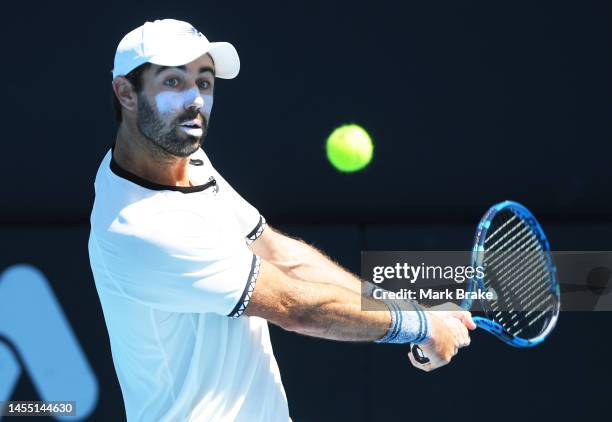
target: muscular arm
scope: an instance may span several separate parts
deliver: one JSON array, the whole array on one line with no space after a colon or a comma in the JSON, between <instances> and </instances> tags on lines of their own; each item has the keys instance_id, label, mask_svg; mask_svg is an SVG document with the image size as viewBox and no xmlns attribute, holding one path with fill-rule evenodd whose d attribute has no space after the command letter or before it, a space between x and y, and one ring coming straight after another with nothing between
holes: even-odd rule
<instances>
[{"instance_id":1,"label":"muscular arm","mask_svg":"<svg viewBox=\"0 0 612 422\"><path fill-rule=\"evenodd\" d=\"M255 289L246 311L247 315L261 317L287 330L322 338L346 341L373 341L381 338L386 334L391 322L390 312L365 312L361 310L361 297L359 293L337 285L302 280L293 278L262 258L261 266ZM371 309L386 309L385 305L375 301L370 302Z\"/></svg>"},{"instance_id":2,"label":"muscular arm","mask_svg":"<svg viewBox=\"0 0 612 422\"><path fill-rule=\"evenodd\" d=\"M277 232L268 227L251 247L256 254L263 258L256 286L246 311L247 315L261 317L287 330L322 338L345 341L373 341L383 338L392 327L392 314L383 303L361 296L361 281L315 249L298 240L292 239ZM423 365L410 358L414 366L427 371L440 367L448 363L459 348L470 344L466 327L473 330L475 326L468 312L459 309L451 312L426 312L432 338L422 345L431 362ZM387 312L366 312L361 310L362 301L367 301L368 309L379 309ZM416 329L405 327L398 330L402 333L409 332L417 338ZM412 319L405 314L402 318L406 321L414 320L418 316L412 313ZM419 325L423 323L422 317L418 315Z\"/></svg>"},{"instance_id":3,"label":"muscular arm","mask_svg":"<svg viewBox=\"0 0 612 422\"><path fill-rule=\"evenodd\" d=\"M290 277L312 282L320 282L336 285L360 294L362 281L333 261L315 248L300 240L294 239L279 232L268 225L263 233L251 246L253 252L278 268Z\"/></svg>"}]
</instances>

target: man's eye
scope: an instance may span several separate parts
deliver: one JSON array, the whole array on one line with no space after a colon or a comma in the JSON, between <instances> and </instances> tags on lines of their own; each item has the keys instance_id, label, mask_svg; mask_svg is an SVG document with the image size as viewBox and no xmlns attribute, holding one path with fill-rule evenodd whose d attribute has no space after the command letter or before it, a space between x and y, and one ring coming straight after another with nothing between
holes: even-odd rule
<instances>
[{"instance_id":1,"label":"man's eye","mask_svg":"<svg viewBox=\"0 0 612 422\"><path fill-rule=\"evenodd\" d=\"M177 78L171 78L169 79L168 79L163 83L167 86L171 88L174 88L178 86L178 82Z\"/></svg>"},{"instance_id":2,"label":"man's eye","mask_svg":"<svg viewBox=\"0 0 612 422\"><path fill-rule=\"evenodd\" d=\"M209 81L204 80L199 83L200 89L204 89L203 90L210 88L211 85Z\"/></svg>"}]
</instances>

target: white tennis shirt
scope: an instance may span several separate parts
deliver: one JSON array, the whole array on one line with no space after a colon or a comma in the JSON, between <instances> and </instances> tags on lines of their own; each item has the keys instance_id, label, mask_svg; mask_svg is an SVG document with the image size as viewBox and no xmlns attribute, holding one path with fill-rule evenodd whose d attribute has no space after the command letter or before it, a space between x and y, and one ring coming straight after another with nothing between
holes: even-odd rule
<instances>
[{"instance_id":1,"label":"white tennis shirt","mask_svg":"<svg viewBox=\"0 0 612 422\"><path fill-rule=\"evenodd\" d=\"M113 360L123 394L128 421L204 421L285 422L289 420L288 407L277 364L273 354L266 320L242 315L256 283L260 261L246 245L259 237L266 223L256 209L238 195L213 167L202 149L190 156L189 175L195 187L173 187L156 185L124 170L112 159L112 149L103 159L96 176L89 245L90 262L110 338Z\"/></svg>"}]
</instances>

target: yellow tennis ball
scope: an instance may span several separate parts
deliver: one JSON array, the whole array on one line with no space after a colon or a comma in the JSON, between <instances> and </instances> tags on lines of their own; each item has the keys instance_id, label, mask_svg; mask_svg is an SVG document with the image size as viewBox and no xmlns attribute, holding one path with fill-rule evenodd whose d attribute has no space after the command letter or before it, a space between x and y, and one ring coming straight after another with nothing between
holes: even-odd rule
<instances>
[{"instance_id":1,"label":"yellow tennis ball","mask_svg":"<svg viewBox=\"0 0 612 422\"><path fill-rule=\"evenodd\" d=\"M345 172L352 172L360 170L367 166L371 160L373 155L373 144L370 136L363 128L355 124L347 124L339 127L334 130L327 139L326 146L327 157L333 166L340 171Z\"/></svg>"}]
</instances>

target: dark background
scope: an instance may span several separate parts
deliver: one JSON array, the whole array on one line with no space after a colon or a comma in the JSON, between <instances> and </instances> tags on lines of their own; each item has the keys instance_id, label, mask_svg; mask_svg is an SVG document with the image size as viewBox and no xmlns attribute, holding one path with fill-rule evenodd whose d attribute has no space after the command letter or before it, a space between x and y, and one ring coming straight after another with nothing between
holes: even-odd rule
<instances>
[{"instance_id":1,"label":"dark background","mask_svg":"<svg viewBox=\"0 0 612 422\"><path fill-rule=\"evenodd\" d=\"M204 147L219 171L277 227L314 243L353 271L359 271L359 250L468 249L475 224L489 205L507 198L523 202L540 218L555 250L612 250L612 197L609 193L612 97L611 2L530 1L500 2L476 1L341 1L241 2L211 1L171 3L156 0L145 2L17 2L3 5L3 100L2 107L3 143L0 270L20 261L35 265L47 275L100 382L100 400L91 420L123 421L123 404L112 365L107 335L87 259L88 220L93 198L93 180L100 161L113 141L115 129L110 104L110 74L115 48L123 35L146 20L169 17L190 21L212 41L232 41L241 56L242 68L238 79L217 83L210 132ZM475 333L471 347L446 368L427 375L409 367L405 347L344 344L311 339L272 328L273 341L294 421L372 421L465 418L480 420L560 419L609 420L610 373L608 328L612 319L608 314L564 313L550 340L534 350L513 350L488 335ZM336 126L350 122L362 124L375 140L373 164L358 174L337 173L326 161L323 141ZM31 380L24 374L12 399L37 399Z\"/></svg>"}]
</instances>

